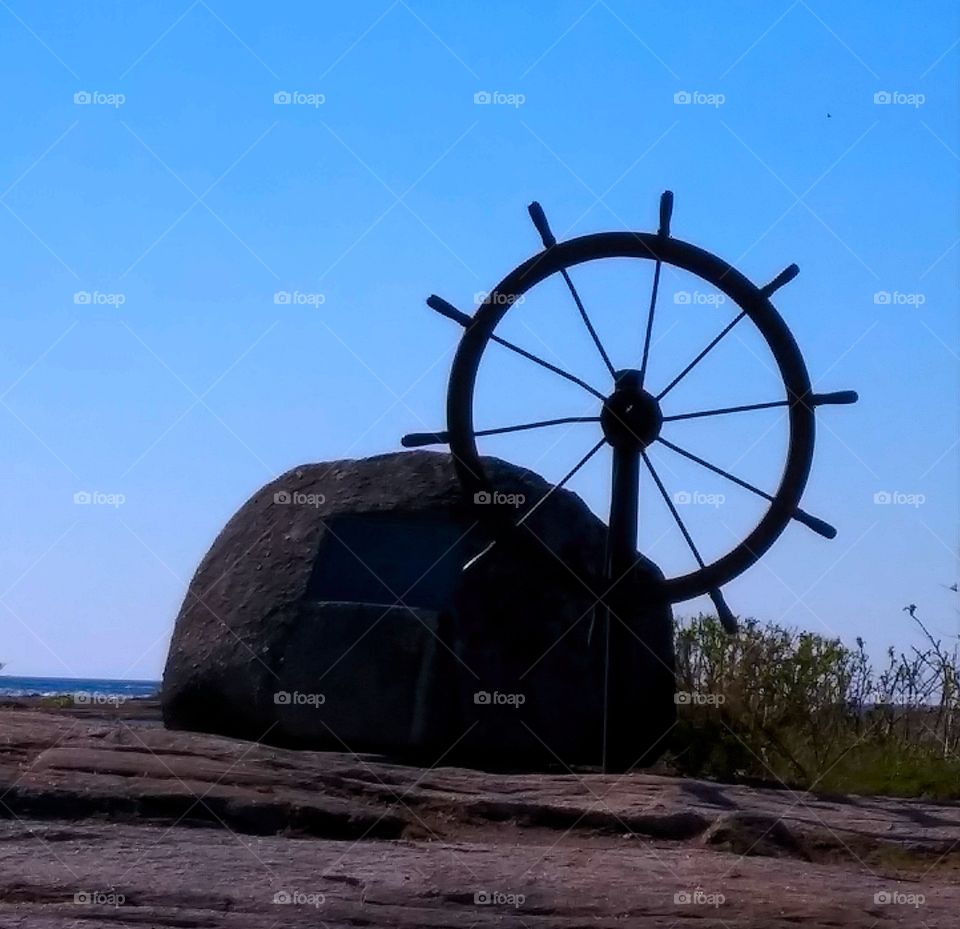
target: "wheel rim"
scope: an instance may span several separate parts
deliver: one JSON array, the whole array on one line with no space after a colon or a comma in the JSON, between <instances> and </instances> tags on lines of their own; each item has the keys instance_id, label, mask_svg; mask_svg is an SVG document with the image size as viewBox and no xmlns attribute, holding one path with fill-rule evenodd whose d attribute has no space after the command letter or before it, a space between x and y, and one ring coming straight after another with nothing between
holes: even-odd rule
<instances>
[{"instance_id":1,"label":"wheel rim","mask_svg":"<svg viewBox=\"0 0 960 929\"><path fill-rule=\"evenodd\" d=\"M473 397L480 361L494 331L516 299L555 273L585 262L618 257L661 261L696 275L729 297L754 324L770 348L786 391L789 431L786 459L777 490L772 495L768 509L752 531L728 553L694 571L664 580L665 596L674 603L714 591L744 571L773 545L797 511L812 463L815 427L809 376L801 354L787 326L766 295L740 272L715 255L675 238L647 233L611 232L585 236L557 244L533 256L504 278L477 312L461 339L451 370L447 402L449 442L458 476L468 495L492 488L476 446L473 418Z\"/></svg>"}]
</instances>

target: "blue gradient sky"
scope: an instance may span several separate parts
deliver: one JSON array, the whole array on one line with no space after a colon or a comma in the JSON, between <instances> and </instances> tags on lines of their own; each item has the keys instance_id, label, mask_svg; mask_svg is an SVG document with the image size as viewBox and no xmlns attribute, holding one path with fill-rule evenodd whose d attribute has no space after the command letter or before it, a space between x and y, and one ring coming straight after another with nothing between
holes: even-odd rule
<instances>
[{"instance_id":1,"label":"blue gradient sky","mask_svg":"<svg viewBox=\"0 0 960 929\"><path fill-rule=\"evenodd\" d=\"M0 3L3 144L0 153L0 653L13 674L157 677L176 612L195 566L226 519L264 481L300 462L392 451L403 432L442 427L445 383L457 331L422 305L433 291L464 308L539 246L524 207L540 199L560 238L606 229L654 229L660 191L676 191L673 233L723 256L760 284L795 260L802 272L775 300L798 338L818 390L859 389L859 406L821 410L819 447L804 507L840 528L832 543L792 526L762 563L726 589L736 612L884 646L916 640L901 606L914 602L933 628L955 636L958 529L957 89L960 25L955 4L657 3L592 2L452 4L426 0L307 4L26 3ZM478 422L494 426L524 416L591 415L590 397L493 352L481 370ZM778 397L766 348L746 326L675 392L670 412ZM697 282L667 273L663 282L650 377L662 385L732 316ZM777 478L784 439L779 412L678 427L674 439L767 487ZM549 282L505 320L505 334L604 386L603 370L561 285ZM619 365L637 361L651 274L645 263L574 275ZM672 491L727 495L722 505L692 504L684 510L707 555L721 554L761 511L747 497L664 453L654 457ZM591 445L590 427L481 446L557 479ZM660 500L644 488L644 549L671 574L691 567ZM604 516L608 460L582 474L572 487ZM323 104L274 104L277 91L325 95ZM73 503L81 491L123 495L122 505ZM474 104L480 91L523 96L523 103ZM673 102L682 91L724 96L721 104ZM882 491L914 496L913 503L874 503ZM278 290L318 296L277 305Z\"/></svg>"}]
</instances>

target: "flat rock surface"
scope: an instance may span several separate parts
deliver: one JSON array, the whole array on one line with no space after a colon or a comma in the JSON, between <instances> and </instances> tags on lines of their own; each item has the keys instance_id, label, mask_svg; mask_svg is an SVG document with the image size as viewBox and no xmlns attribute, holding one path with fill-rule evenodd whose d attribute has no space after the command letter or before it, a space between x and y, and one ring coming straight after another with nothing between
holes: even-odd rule
<instances>
[{"instance_id":1,"label":"flat rock surface","mask_svg":"<svg viewBox=\"0 0 960 929\"><path fill-rule=\"evenodd\" d=\"M818 797L794 791L728 785L648 774L604 775L580 771L545 774L494 774L455 768L415 768L348 753L301 752L159 727L156 706L136 701L112 711L45 710L29 704L0 706L0 924L4 927L272 927L276 926L379 927L728 927L955 927L960 909L960 806L945 803L865 797Z\"/></svg>"}]
</instances>

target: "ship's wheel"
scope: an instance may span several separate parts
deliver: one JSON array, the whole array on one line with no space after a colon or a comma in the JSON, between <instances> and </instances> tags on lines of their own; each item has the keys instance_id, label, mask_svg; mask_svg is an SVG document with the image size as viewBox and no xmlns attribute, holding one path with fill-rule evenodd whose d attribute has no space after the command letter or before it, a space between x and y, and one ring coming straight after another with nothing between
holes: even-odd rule
<instances>
[{"instance_id":1,"label":"ship's wheel","mask_svg":"<svg viewBox=\"0 0 960 929\"><path fill-rule=\"evenodd\" d=\"M638 561L638 503L641 463L664 500L698 567L691 572L664 578L664 598L673 603L709 594L725 627L735 631L736 623L720 588L751 566L769 549L792 520L828 539L835 537L836 529L799 508L809 474L814 450L816 407L828 404L849 404L858 400L855 391L814 393L801 352L786 324L771 302L772 295L797 275L797 265L788 266L768 284L759 287L723 259L670 235L673 193L667 190L661 197L658 232L605 232L557 242L539 203L532 203L528 210L545 248L509 273L489 294L472 318L436 295L426 301L431 308L464 327L449 379L446 431L406 435L401 442L406 448L448 443L467 498L497 492L478 453L477 438L576 423L593 424L593 443L576 465L544 495L507 523L501 510L487 506L494 537L520 529L554 489L562 487L606 444L613 450L612 484L605 579L612 585ZM707 563L646 451L655 442L768 502L767 510L745 538L720 557ZM593 394L597 403L596 414L477 428L474 421L474 393L480 361L493 342ZM789 430L786 458L778 485L768 492L668 439L670 422L745 413L778 407L787 409ZM662 265L666 264L693 274L734 302L740 312L665 384L650 385L647 375ZM563 279L583 323L584 333L600 355L611 379L606 389L599 389L564 369L497 335L497 326L525 294L555 274ZM610 358L572 280L571 271L580 264L628 258L655 263L639 368L619 369ZM668 408L671 392L745 319L759 331L774 359L784 389L780 397L738 406L675 411Z\"/></svg>"}]
</instances>

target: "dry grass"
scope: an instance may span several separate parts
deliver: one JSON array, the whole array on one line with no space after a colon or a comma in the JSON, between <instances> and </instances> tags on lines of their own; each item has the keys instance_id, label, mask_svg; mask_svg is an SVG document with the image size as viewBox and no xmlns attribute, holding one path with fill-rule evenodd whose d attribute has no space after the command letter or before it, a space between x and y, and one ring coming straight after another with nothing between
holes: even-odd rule
<instances>
[{"instance_id":1,"label":"dry grass","mask_svg":"<svg viewBox=\"0 0 960 929\"><path fill-rule=\"evenodd\" d=\"M945 798L960 798L960 653L932 636L912 608L910 613L923 635L923 646L903 653L888 649L879 668L868 659L862 638L853 649L838 640L747 620L736 637L725 635L715 618L702 615L679 624L677 632L677 690L692 697L682 706L668 763L684 773L727 780L764 780L825 792L845 792Z\"/></svg>"}]
</instances>

